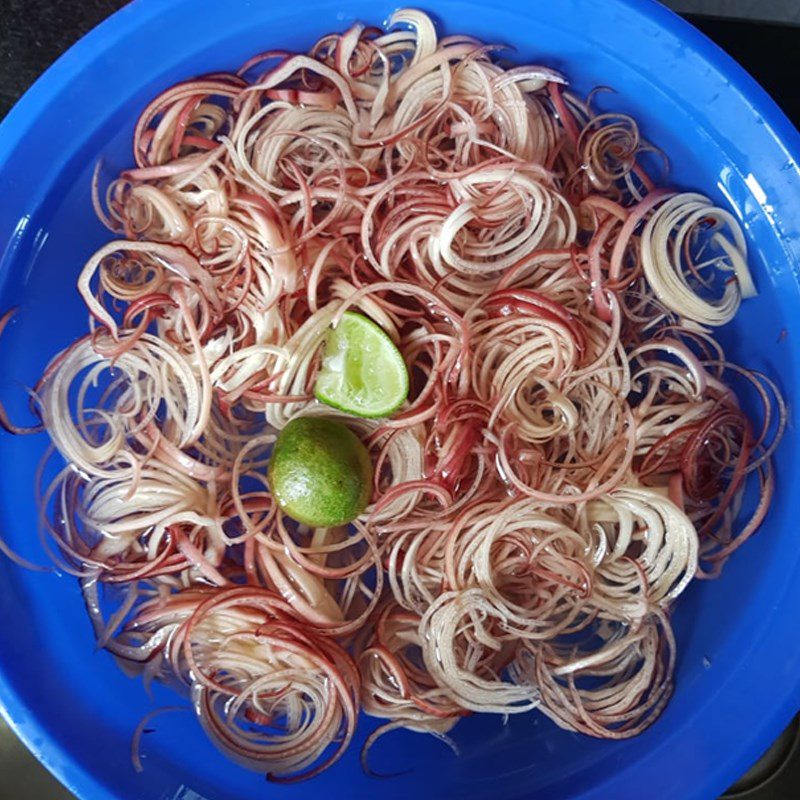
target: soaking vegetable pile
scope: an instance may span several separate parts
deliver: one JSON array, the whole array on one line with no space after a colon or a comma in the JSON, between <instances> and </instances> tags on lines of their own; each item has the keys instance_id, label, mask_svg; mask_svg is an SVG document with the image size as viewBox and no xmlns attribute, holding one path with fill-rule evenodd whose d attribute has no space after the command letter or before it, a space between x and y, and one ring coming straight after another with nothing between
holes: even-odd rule
<instances>
[{"instance_id":1,"label":"soaking vegetable pile","mask_svg":"<svg viewBox=\"0 0 800 800\"><path fill-rule=\"evenodd\" d=\"M94 182L96 211L117 237L91 257L76 282L89 314L88 332L56 356L32 391L33 409L53 443L45 469L57 477L41 488L45 543L59 569L79 578L99 644L151 680L181 685L206 733L231 758L280 782L309 778L333 764L348 748L361 712L382 721L364 747L397 727L435 735L456 746L449 734L464 715L541 712L563 728L602 738L632 737L657 720L672 691L676 647L669 614L690 581L715 577L767 514L774 485L770 458L786 422L783 401L769 378L729 362L714 334L756 290L749 273L745 239L734 216L699 193L669 186L667 157L642 137L633 117L607 110L610 94L575 95L563 75L545 66L512 66L503 49L460 34L440 38L425 13L403 9L382 29L360 25L321 38L306 55L270 49L231 73L216 73L177 84L154 99L137 120L133 141L134 165L109 183L100 164Z\"/></svg>"}]
</instances>

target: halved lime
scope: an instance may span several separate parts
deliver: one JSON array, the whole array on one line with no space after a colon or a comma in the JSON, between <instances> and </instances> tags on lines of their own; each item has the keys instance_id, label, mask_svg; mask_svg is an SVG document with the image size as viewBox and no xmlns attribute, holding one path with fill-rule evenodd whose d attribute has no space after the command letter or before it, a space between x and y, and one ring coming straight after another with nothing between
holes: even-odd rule
<instances>
[{"instance_id":1,"label":"halved lime","mask_svg":"<svg viewBox=\"0 0 800 800\"><path fill-rule=\"evenodd\" d=\"M409 386L408 370L400 352L387 334L369 318L355 312L345 312L338 325L329 332L319 373L314 388L315 397L322 402L353 415L372 418L390 416L408 396Z\"/></svg>"},{"instance_id":2,"label":"halved lime","mask_svg":"<svg viewBox=\"0 0 800 800\"><path fill-rule=\"evenodd\" d=\"M268 479L273 496L284 512L297 521L315 527L330 527L349 523L363 512L371 495L373 470L370 456L362 443L352 431L340 422L318 417L300 417L292 420L283 428L274 445L270 460Z\"/></svg>"}]
</instances>

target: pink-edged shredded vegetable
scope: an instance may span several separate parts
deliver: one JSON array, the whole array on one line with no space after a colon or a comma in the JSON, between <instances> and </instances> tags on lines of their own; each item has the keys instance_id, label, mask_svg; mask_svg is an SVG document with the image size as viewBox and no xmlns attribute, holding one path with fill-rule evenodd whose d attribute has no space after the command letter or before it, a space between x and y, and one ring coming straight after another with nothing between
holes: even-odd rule
<instances>
[{"instance_id":1,"label":"pink-edged shredded vegetable","mask_svg":"<svg viewBox=\"0 0 800 800\"><path fill-rule=\"evenodd\" d=\"M168 88L144 109L134 130L134 165L104 188L102 164L95 175L95 210L117 237L88 260L77 282L90 316L89 333L56 356L32 392L41 427L18 428L2 412L0 423L15 434L46 430L53 442L40 486L44 540L60 569L79 577L99 643L145 677L181 685L207 735L232 759L282 782L314 776L342 756L363 712L386 721L367 741L399 727L434 734L456 748L448 735L463 715L541 712L566 729L608 739L633 736L655 721L671 695L676 650L669 617L675 601L693 579L714 577L765 518L773 491L772 455L786 422L783 399L768 377L730 363L713 334L756 291L747 266L746 242L735 217L705 196L666 185L666 161L627 114L597 111L598 96L581 99L550 67L504 65L502 49L462 35L439 37L426 14L403 9L385 31L360 25L321 38L306 55L268 50L236 72L211 74ZM289 519L269 492L270 447L289 420L310 414L341 420L365 443L375 471L371 503L350 526L313 529ZM380 325L399 350L411 376L408 399L389 419L351 417L313 399L326 336L349 309Z\"/></svg>"}]
</instances>

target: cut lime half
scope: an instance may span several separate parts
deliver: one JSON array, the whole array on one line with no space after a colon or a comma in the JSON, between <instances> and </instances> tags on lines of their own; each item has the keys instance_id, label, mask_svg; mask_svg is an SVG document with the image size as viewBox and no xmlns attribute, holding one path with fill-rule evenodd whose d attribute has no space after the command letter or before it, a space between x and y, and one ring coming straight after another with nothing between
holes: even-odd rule
<instances>
[{"instance_id":1,"label":"cut lime half","mask_svg":"<svg viewBox=\"0 0 800 800\"><path fill-rule=\"evenodd\" d=\"M397 410L407 397L409 389L408 370L400 352L387 334L369 318L355 312L345 312L338 325L330 330L326 343L321 367L313 390L318 400L352 415L371 418L387 417Z\"/></svg>"}]
</instances>

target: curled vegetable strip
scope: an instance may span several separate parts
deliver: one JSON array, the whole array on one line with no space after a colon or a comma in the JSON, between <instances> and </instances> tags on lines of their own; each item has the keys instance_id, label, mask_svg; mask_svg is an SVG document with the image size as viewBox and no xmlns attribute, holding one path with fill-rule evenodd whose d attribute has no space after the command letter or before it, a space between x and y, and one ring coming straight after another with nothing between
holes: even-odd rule
<instances>
[{"instance_id":1,"label":"curled vegetable strip","mask_svg":"<svg viewBox=\"0 0 800 800\"><path fill-rule=\"evenodd\" d=\"M562 728L604 738L621 739L637 735L659 715L671 695L675 653L675 643L668 619L663 612L655 612L633 625L618 625L598 634L604 646L593 651L554 644L525 645L511 669L516 680L533 683L540 687L541 697L540 709Z\"/></svg>"},{"instance_id":2,"label":"curled vegetable strip","mask_svg":"<svg viewBox=\"0 0 800 800\"><path fill-rule=\"evenodd\" d=\"M596 572L595 597L602 592L616 593L620 599L615 601L624 605L626 596L635 602L630 614L636 616L637 598L639 609L647 609L652 602L664 606L676 599L694 577L698 561L698 538L693 524L673 502L652 489L637 489L625 487L615 490L600 500L591 501L587 510L589 521L602 526L608 549ZM638 586L645 586L645 594L638 598L631 597L631 590ZM641 551L637 556L628 555L637 550Z\"/></svg>"},{"instance_id":3,"label":"curled vegetable strip","mask_svg":"<svg viewBox=\"0 0 800 800\"><path fill-rule=\"evenodd\" d=\"M467 591L474 587L480 589L502 616L502 633L495 634L504 640L550 639L569 629L581 615L585 601L592 590L591 564L587 558L587 541L583 536L553 516L543 513L531 500L523 499L498 510L485 503L464 516L464 523L448 532L445 560L445 572L448 584L457 590Z\"/></svg>"},{"instance_id":4,"label":"curled vegetable strip","mask_svg":"<svg viewBox=\"0 0 800 800\"><path fill-rule=\"evenodd\" d=\"M742 296L750 297L756 294L747 265L747 254L744 236L735 218L728 212L715 206L703 195L682 192L666 200L653 214L642 232L642 263L645 275L657 298L677 314L704 325L719 326L729 322L736 313ZM725 281L722 296L717 300L704 300L691 286L686 273L687 268L696 274L704 267L692 264L684 264L684 249L701 228L710 227L713 232L711 236L711 246L723 252L709 258L709 266L734 272L736 279ZM728 236L719 231L727 226Z\"/></svg>"},{"instance_id":5,"label":"curled vegetable strip","mask_svg":"<svg viewBox=\"0 0 800 800\"><path fill-rule=\"evenodd\" d=\"M480 712L501 713L523 713L538 706L538 692L532 686L516 685L502 680L499 675L507 656L503 651L502 642L492 629L502 620L502 612L477 588L462 592L450 592L440 595L428 609L420 622L420 635L423 641L422 650L426 668L438 685L446 689L462 708Z\"/></svg>"},{"instance_id":6,"label":"curled vegetable strip","mask_svg":"<svg viewBox=\"0 0 800 800\"><path fill-rule=\"evenodd\" d=\"M231 758L251 768L266 769L272 780L313 776L337 760L346 749L355 728L359 682L358 673L349 655L332 641L305 629L288 604L264 589L235 587L221 591L189 590L173 595L166 603L149 601L141 606L137 617L119 637L121 645L130 647L129 641L143 641L148 658L152 658L154 647L163 648L163 659L189 687L195 711L205 730Z\"/></svg>"},{"instance_id":7,"label":"curled vegetable strip","mask_svg":"<svg viewBox=\"0 0 800 800\"><path fill-rule=\"evenodd\" d=\"M431 676L413 656L423 643L419 631L420 618L390 603L379 614L371 637L360 649L359 660L362 683L362 707L365 713L390 720L401 721L405 727L423 732L447 733L466 712Z\"/></svg>"}]
</instances>

